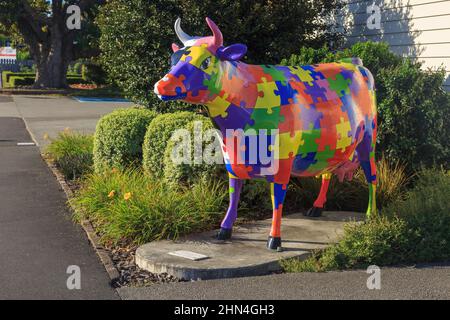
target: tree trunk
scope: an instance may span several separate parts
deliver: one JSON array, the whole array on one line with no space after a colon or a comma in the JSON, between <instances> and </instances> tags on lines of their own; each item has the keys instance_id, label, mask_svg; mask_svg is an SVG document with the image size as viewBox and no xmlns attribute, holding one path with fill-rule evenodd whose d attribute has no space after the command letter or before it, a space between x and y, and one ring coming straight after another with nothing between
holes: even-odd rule
<instances>
[{"instance_id":1,"label":"tree trunk","mask_svg":"<svg viewBox=\"0 0 450 320\"><path fill-rule=\"evenodd\" d=\"M40 44L35 57L37 68L36 77L34 87L37 88L67 88L67 81L66 76L70 59L71 50L73 45L67 40L71 40L71 36L65 39L64 33L59 31L57 24L53 29L47 44Z\"/></svg>"}]
</instances>

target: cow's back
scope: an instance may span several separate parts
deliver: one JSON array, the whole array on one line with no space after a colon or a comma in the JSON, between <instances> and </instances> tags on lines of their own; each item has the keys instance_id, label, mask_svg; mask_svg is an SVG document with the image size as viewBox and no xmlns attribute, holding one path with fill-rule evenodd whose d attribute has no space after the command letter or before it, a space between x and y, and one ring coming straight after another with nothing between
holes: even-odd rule
<instances>
[{"instance_id":1,"label":"cow's back","mask_svg":"<svg viewBox=\"0 0 450 320\"><path fill-rule=\"evenodd\" d=\"M269 130L278 129L277 135L279 150L277 157L279 166L275 181L284 182L291 170L293 174L303 176L313 176L325 172L329 172L352 157L356 147L363 136L364 132L376 116L373 82L372 75L361 65L350 63L329 63L307 66L259 66L240 64L231 74L223 74L221 98L230 104L226 110L226 116L218 115L213 119L219 128L241 128L245 131L265 129ZM247 150L240 153L225 149L228 170L234 175L241 178L259 177L264 164L248 162L248 157L252 147L248 141L239 150ZM242 82L238 93L232 94L238 82ZM237 160L244 158L244 163ZM257 159L262 158L259 153Z\"/></svg>"},{"instance_id":2,"label":"cow's back","mask_svg":"<svg viewBox=\"0 0 450 320\"><path fill-rule=\"evenodd\" d=\"M301 120L302 127L299 147L293 161L293 174L303 176L312 176L331 171L352 158L358 144L362 139L365 131L369 129L376 117L376 113L373 78L368 70L361 65L349 63L328 63L301 67L301 68L308 71L309 78L296 84L292 81L291 85L299 88L295 101L300 111L298 115Z\"/></svg>"}]
</instances>

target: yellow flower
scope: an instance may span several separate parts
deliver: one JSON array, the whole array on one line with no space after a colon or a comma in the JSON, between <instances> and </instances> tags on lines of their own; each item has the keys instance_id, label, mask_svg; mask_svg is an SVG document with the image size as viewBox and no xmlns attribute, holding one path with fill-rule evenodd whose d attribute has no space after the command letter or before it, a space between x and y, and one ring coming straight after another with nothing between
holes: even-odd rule
<instances>
[{"instance_id":1,"label":"yellow flower","mask_svg":"<svg viewBox=\"0 0 450 320\"><path fill-rule=\"evenodd\" d=\"M110 191L109 195L108 193L108 198L113 198L115 195L115 190L111 190L113 191Z\"/></svg>"},{"instance_id":2,"label":"yellow flower","mask_svg":"<svg viewBox=\"0 0 450 320\"><path fill-rule=\"evenodd\" d=\"M45 140L49 140L49 136L48 133L44 133L43 138Z\"/></svg>"},{"instance_id":3,"label":"yellow flower","mask_svg":"<svg viewBox=\"0 0 450 320\"><path fill-rule=\"evenodd\" d=\"M130 200L132 196L131 192L127 192L129 193L125 193L124 196L124 200L128 201L129 200Z\"/></svg>"}]
</instances>

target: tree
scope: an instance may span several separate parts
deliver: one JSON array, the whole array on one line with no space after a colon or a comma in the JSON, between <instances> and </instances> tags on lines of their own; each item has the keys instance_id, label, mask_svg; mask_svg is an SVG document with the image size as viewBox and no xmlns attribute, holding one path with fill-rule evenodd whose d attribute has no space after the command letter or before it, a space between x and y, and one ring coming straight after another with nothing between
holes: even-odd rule
<instances>
[{"instance_id":1,"label":"tree","mask_svg":"<svg viewBox=\"0 0 450 320\"><path fill-rule=\"evenodd\" d=\"M153 93L153 86L170 67L171 42L179 42L174 32L173 25L177 17L181 17L183 29L193 35L209 35L210 31L206 26L205 17L209 16L218 24L224 35L225 44L240 42L247 44L249 49L245 62L262 64L275 63L297 51L299 47L304 45L319 47L326 43L331 46L336 44L340 38L338 33L333 32L331 20L335 10L341 6L341 0L309 0L305 1L291 0L259 0L251 1L217 0L111 0L101 7L97 21L101 31L100 46L102 52L101 59L110 76L124 90L128 97L140 104L162 111L170 111L175 107L180 108L179 103L161 104Z\"/></svg>"},{"instance_id":2,"label":"tree","mask_svg":"<svg viewBox=\"0 0 450 320\"><path fill-rule=\"evenodd\" d=\"M91 45L93 32L92 25L89 21L95 13L97 6L104 1L98 0L73 0L69 1L57 0L0 0L0 25L11 34L20 36L28 47L37 65L36 79L33 87L44 88L62 88L67 87L66 75L69 64L75 59L92 56L98 53L98 49ZM76 5L80 8L82 25L81 30L75 29L69 30L66 22L72 13L67 10L70 5Z\"/></svg>"}]
</instances>

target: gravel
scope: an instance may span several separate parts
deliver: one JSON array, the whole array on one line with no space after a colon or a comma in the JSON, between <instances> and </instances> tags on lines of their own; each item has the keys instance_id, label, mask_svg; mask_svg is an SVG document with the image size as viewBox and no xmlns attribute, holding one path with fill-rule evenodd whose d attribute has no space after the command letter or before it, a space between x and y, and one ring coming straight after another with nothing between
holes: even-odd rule
<instances>
[{"instance_id":1,"label":"gravel","mask_svg":"<svg viewBox=\"0 0 450 320\"><path fill-rule=\"evenodd\" d=\"M129 286L134 287L141 287L156 283L182 282L180 280L166 273L162 274L156 274L140 269L135 263L135 253L138 246L126 243L122 243L113 247L105 246L110 251L110 255L114 264L120 273L120 278L115 281L114 286L119 287Z\"/></svg>"}]
</instances>

